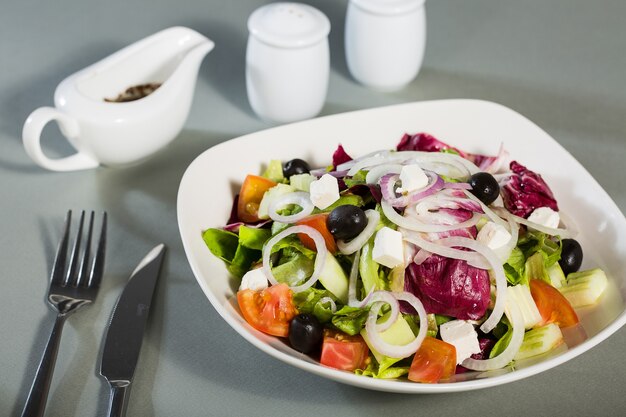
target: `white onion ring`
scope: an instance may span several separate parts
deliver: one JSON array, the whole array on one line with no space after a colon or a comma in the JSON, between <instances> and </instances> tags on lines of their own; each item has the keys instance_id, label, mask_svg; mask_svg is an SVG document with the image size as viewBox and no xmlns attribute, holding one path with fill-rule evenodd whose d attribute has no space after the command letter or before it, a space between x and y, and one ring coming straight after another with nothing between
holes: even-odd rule
<instances>
[{"instance_id":1,"label":"white onion ring","mask_svg":"<svg viewBox=\"0 0 626 417\"><path fill-rule=\"evenodd\" d=\"M365 180L366 184L377 184L381 177L387 174L400 174L403 166L402 164L397 164L390 163L386 164L383 164L376 166L369 170L366 176Z\"/></svg>"},{"instance_id":2,"label":"white onion ring","mask_svg":"<svg viewBox=\"0 0 626 417\"><path fill-rule=\"evenodd\" d=\"M366 329L369 340L375 350L386 356L394 358L405 358L413 354L418 350L427 334L428 329L426 312L422 304L417 297L407 292L395 293L391 293L380 291L374 293L374 302L369 313L366 323ZM383 331L382 326L384 324L388 324L387 329L398 319L392 320L391 315L386 321L380 325L377 322L378 314L384 303L388 303L387 298L380 293L386 293L392 295L394 301L389 304L393 309L394 304L398 307L398 300L402 300L407 302L415 309L419 316L420 322L419 330L418 334L414 340L405 345L393 345L386 342L381 338L379 333Z\"/></svg>"},{"instance_id":3,"label":"white onion ring","mask_svg":"<svg viewBox=\"0 0 626 417\"><path fill-rule=\"evenodd\" d=\"M330 297L327 296L325 297L320 298L316 304L320 304L322 306L327 303L331 304L330 305L330 309L332 313L335 313L337 310L336 304L334 300Z\"/></svg>"},{"instance_id":4,"label":"white onion ring","mask_svg":"<svg viewBox=\"0 0 626 417\"><path fill-rule=\"evenodd\" d=\"M368 241L375 231L380 219L380 213L376 210L370 209L365 211L367 219L367 225L360 234L348 242L341 240L337 240L337 246L340 252L345 255L349 255L356 252Z\"/></svg>"},{"instance_id":5,"label":"white onion ring","mask_svg":"<svg viewBox=\"0 0 626 417\"><path fill-rule=\"evenodd\" d=\"M384 157L388 155L393 152L390 150L378 150L371 152L354 159L345 162L337 165L336 170L348 170L352 167L357 163L369 158L376 156L380 157Z\"/></svg>"},{"instance_id":6,"label":"white onion ring","mask_svg":"<svg viewBox=\"0 0 626 417\"><path fill-rule=\"evenodd\" d=\"M497 213L481 201L469 191L465 191L466 196L481 205L484 212L490 220L499 225L508 229L511 237L505 245L495 250L500 259L503 263L507 261L514 247L516 247L519 235L519 227L512 218L510 213L504 209L496 209ZM502 220L502 217L507 220Z\"/></svg>"},{"instance_id":7,"label":"white onion ring","mask_svg":"<svg viewBox=\"0 0 626 417\"><path fill-rule=\"evenodd\" d=\"M298 192L289 193L278 197L270 203L268 210L270 218L275 221L283 223L294 223L308 216L313 212L314 206L310 199L309 193L301 191L296 191ZM299 206L303 209L299 212L288 216L284 216L277 213L278 210L290 204L294 204Z\"/></svg>"},{"instance_id":8,"label":"white onion ring","mask_svg":"<svg viewBox=\"0 0 626 417\"><path fill-rule=\"evenodd\" d=\"M459 183L451 182L445 182L443 188L446 189L468 190L472 188L470 184L466 182L457 182Z\"/></svg>"},{"instance_id":9,"label":"white onion ring","mask_svg":"<svg viewBox=\"0 0 626 417\"><path fill-rule=\"evenodd\" d=\"M436 243L447 246L464 247L471 249L480 254L491 264L491 268L494 272L496 289L496 298L493 310L488 318L483 323L480 328L485 333L489 333L498 323L504 313L504 308L507 301L507 282L502 264L498 256L488 247L472 239L461 237L449 237L436 241Z\"/></svg>"},{"instance_id":10,"label":"white onion ring","mask_svg":"<svg viewBox=\"0 0 626 417\"><path fill-rule=\"evenodd\" d=\"M562 238L574 238L577 234L577 230L574 228L570 229L554 228L547 227L543 225L536 223L515 215L509 212L509 216L516 222L527 226L538 231L554 236L559 236Z\"/></svg>"},{"instance_id":11,"label":"white onion ring","mask_svg":"<svg viewBox=\"0 0 626 417\"><path fill-rule=\"evenodd\" d=\"M372 309L378 305L378 308L374 315L375 317L374 329L378 332L383 332L389 329L395 322L397 320L400 313L398 301L391 292L383 290L373 291L368 304L371 304ZM377 323L378 313L384 304L388 304L390 308L389 317L384 323ZM372 316L371 309L367 319Z\"/></svg>"},{"instance_id":12,"label":"white onion ring","mask_svg":"<svg viewBox=\"0 0 626 417\"><path fill-rule=\"evenodd\" d=\"M396 212L386 201L382 200L381 203L381 207L386 217L395 224L403 228L415 231L429 233L434 232L434 233L454 230L464 228L468 228L476 225L482 216L482 214L474 214L473 217L464 222L451 225L443 225L423 223L410 218L406 218Z\"/></svg>"},{"instance_id":13,"label":"white onion ring","mask_svg":"<svg viewBox=\"0 0 626 417\"><path fill-rule=\"evenodd\" d=\"M347 176L351 176L355 175L358 171L376 166L387 163L400 162L406 158L399 152L395 152L393 153L389 152L385 154L377 154L357 161L349 168Z\"/></svg>"},{"instance_id":14,"label":"white onion ring","mask_svg":"<svg viewBox=\"0 0 626 417\"><path fill-rule=\"evenodd\" d=\"M511 323L513 330L511 338L506 349L497 356L493 358L480 360L469 358L463 361L461 365L471 370L482 371L493 370L502 368L512 361L519 350L523 341L525 330L522 316L518 306L513 302L508 302L506 308L506 313Z\"/></svg>"},{"instance_id":15,"label":"white onion ring","mask_svg":"<svg viewBox=\"0 0 626 417\"><path fill-rule=\"evenodd\" d=\"M353 176L359 171L363 169L372 167L386 163L398 163L405 162L412 160L418 163L441 163L455 167L462 175L459 177L468 177L481 170L470 161L458 155L438 152L410 151L384 151L369 154L361 158L341 164L337 168L338 171L348 169L348 176Z\"/></svg>"},{"instance_id":16,"label":"white onion ring","mask_svg":"<svg viewBox=\"0 0 626 417\"><path fill-rule=\"evenodd\" d=\"M490 220L506 228L509 226L506 221L502 220L502 218L486 205L479 199L469 191L465 190L464 192L466 196L474 202L478 203Z\"/></svg>"},{"instance_id":17,"label":"white onion ring","mask_svg":"<svg viewBox=\"0 0 626 417\"><path fill-rule=\"evenodd\" d=\"M425 171L426 176L430 179L427 185L419 189L410 192L410 193L396 197L395 183L399 180L399 176L396 174L385 174L380 180L381 192L384 200L386 200L392 207L404 207L414 203L422 199L430 196L442 189L444 183L443 179L434 172L430 171Z\"/></svg>"},{"instance_id":18,"label":"white onion ring","mask_svg":"<svg viewBox=\"0 0 626 417\"><path fill-rule=\"evenodd\" d=\"M320 233L315 229L309 226L301 225L297 225L288 228L275 235L266 242L263 248L262 254L263 270L267 278L273 286L278 284L278 282L272 273L270 260L271 250L274 245L284 238L292 234L302 233L306 234L312 238L315 244L317 250L317 254L314 265L314 270L310 278L301 285L290 287L291 290L296 293L301 292L309 288L316 283L322 270L323 270L328 252L325 243L324 239Z\"/></svg>"},{"instance_id":19,"label":"white onion ring","mask_svg":"<svg viewBox=\"0 0 626 417\"><path fill-rule=\"evenodd\" d=\"M421 237L416 233L408 231L402 231L403 233L404 240L408 242L416 245L427 252L422 254L423 251L419 251L416 255L417 261L413 260L417 264L421 264L430 254L434 253L448 258L464 260L471 266L481 269L491 269L491 265L481 253L464 251L450 247L451 246L438 244L439 240L435 242L431 242ZM468 247L465 245L458 245L464 247Z\"/></svg>"},{"instance_id":20,"label":"white onion ring","mask_svg":"<svg viewBox=\"0 0 626 417\"><path fill-rule=\"evenodd\" d=\"M348 305L352 307L356 307L361 308L365 306L365 304L361 305L362 301L359 301L356 296L357 279L359 271L360 250L355 255L353 261L349 278L348 295Z\"/></svg>"}]
</instances>

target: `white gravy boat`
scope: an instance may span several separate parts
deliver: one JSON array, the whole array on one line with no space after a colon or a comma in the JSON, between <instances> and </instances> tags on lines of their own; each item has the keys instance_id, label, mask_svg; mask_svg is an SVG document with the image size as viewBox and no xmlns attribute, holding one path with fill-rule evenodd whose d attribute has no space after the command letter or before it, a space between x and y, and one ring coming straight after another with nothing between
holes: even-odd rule
<instances>
[{"instance_id":1,"label":"white gravy boat","mask_svg":"<svg viewBox=\"0 0 626 417\"><path fill-rule=\"evenodd\" d=\"M26 152L41 167L56 171L67 171L94 168L101 164L111 166L127 164L147 157L172 141L180 132L187 118L191 104L199 68L204 56L215 47L212 41L195 31L184 27L172 27L159 32L126 47L104 59L66 78L57 86L54 97L55 107L41 107L30 114L23 128L23 141ZM53 120L57 122L61 131L77 152L71 156L54 159L46 157L39 142L44 125ZM145 97L130 102L107 102L104 98L114 98L130 87L150 83L161 83L160 87Z\"/></svg>"}]
</instances>

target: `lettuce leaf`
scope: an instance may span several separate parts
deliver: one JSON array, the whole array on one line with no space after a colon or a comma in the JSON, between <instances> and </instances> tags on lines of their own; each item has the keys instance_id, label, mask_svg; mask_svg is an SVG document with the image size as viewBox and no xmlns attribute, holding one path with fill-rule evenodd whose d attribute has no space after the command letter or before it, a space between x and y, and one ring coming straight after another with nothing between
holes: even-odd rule
<instances>
[{"instance_id":1,"label":"lettuce leaf","mask_svg":"<svg viewBox=\"0 0 626 417\"><path fill-rule=\"evenodd\" d=\"M253 263L261 259L261 251L249 248L241 244L240 237L233 233L220 229L210 228L203 232L202 236L205 243L213 255L221 259L225 262L230 273L240 278L248 271Z\"/></svg>"},{"instance_id":2,"label":"lettuce leaf","mask_svg":"<svg viewBox=\"0 0 626 417\"><path fill-rule=\"evenodd\" d=\"M331 310L328 306L320 304L319 300L325 297L329 297L336 301L335 297L328 290L322 289L317 289L312 287L304 291L293 295L293 302L300 313L309 314L313 314L322 324L330 321L333 315Z\"/></svg>"},{"instance_id":3,"label":"lettuce leaf","mask_svg":"<svg viewBox=\"0 0 626 417\"><path fill-rule=\"evenodd\" d=\"M239 244L251 249L262 250L264 244L271 236L271 231L267 229L253 228L243 225L239 227L239 236L238 238Z\"/></svg>"},{"instance_id":4,"label":"lettuce leaf","mask_svg":"<svg viewBox=\"0 0 626 417\"><path fill-rule=\"evenodd\" d=\"M213 255L228 263L232 261L235 255L238 245L238 236L234 233L215 228L210 228L203 232L202 236L205 243Z\"/></svg>"},{"instance_id":5,"label":"lettuce leaf","mask_svg":"<svg viewBox=\"0 0 626 417\"><path fill-rule=\"evenodd\" d=\"M378 379L395 379L408 374L410 368L410 364L403 360L402 364L407 366L392 366L399 362L399 359L395 358L384 357L384 359L379 363L373 358L366 368L361 370L362 369L355 370L355 374L372 377Z\"/></svg>"},{"instance_id":6,"label":"lettuce leaf","mask_svg":"<svg viewBox=\"0 0 626 417\"><path fill-rule=\"evenodd\" d=\"M358 334L364 326L370 309L345 306L334 313L331 322L336 328L350 335L354 335Z\"/></svg>"}]
</instances>

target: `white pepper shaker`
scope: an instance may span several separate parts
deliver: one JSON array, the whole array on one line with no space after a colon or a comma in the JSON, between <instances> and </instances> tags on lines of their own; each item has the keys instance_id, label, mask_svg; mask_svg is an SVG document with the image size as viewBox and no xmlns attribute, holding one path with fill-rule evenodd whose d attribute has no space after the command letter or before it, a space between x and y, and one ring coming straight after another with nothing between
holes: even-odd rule
<instances>
[{"instance_id":1,"label":"white pepper shaker","mask_svg":"<svg viewBox=\"0 0 626 417\"><path fill-rule=\"evenodd\" d=\"M426 40L426 19L424 6L425 0L350 0L347 11L345 27L345 48L348 67L353 77L362 84L381 91L393 91L401 89L416 77L422 64Z\"/></svg>"},{"instance_id":2,"label":"white pepper shaker","mask_svg":"<svg viewBox=\"0 0 626 417\"><path fill-rule=\"evenodd\" d=\"M284 123L315 117L322 108L327 94L330 63L328 40L330 29L330 22L324 14L312 6L298 3L279 2L260 7L251 14L248 21L249 34L246 57L246 83L248 99L252 108L259 117L268 121Z\"/></svg>"}]
</instances>

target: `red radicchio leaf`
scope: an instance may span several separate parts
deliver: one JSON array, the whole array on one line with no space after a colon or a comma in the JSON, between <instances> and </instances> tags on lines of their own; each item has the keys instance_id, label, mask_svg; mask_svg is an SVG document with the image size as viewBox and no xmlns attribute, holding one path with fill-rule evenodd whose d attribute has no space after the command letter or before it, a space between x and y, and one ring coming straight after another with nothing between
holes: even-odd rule
<instances>
[{"instance_id":1,"label":"red radicchio leaf","mask_svg":"<svg viewBox=\"0 0 626 417\"><path fill-rule=\"evenodd\" d=\"M337 166L343 163L353 160L353 158L349 156L341 144L337 146L337 148L333 154L332 158L333 170L334 172L337 168Z\"/></svg>"},{"instance_id":2,"label":"red radicchio leaf","mask_svg":"<svg viewBox=\"0 0 626 417\"><path fill-rule=\"evenodd\" d=\"M456 152L462 157L474 163L480 170L493 173L498 170L501 160L507 158L508 155L501 146L499 154L495 156L491 156L479 154L474 154L462 151L445 143L426 133L418 133L414 135L404 134L397 146L397 151L411 151L440 152L443 150L452 150Z\"/></svg>"},{"instance_id":3,"label":"red radicchio leaf","mask_svg":"<svg viewBox=\"0 0 626 417\"><path fill-rule=\"evenodd\" d=\"M453 150L463 157L467 157L466 153L456 148L450 146L431 135L426 133L418 133L414 135L404 134L397 146L397 151L413 151L436 152L440 152L447 149Z\"/></svg>"},{"instance_id":4,"label":"red radicchio leaf","mask_svg":"<svg viewBox=\"0 0 626 417\"><path fill-rule=\"evenodd\" d=\"M536 208L543 207L548 207L555 211L558 211L558 206L552 192L540 175L532 171L515 161L511 161L510 166L512 174L501 188L501 191L505 207L512 213L523 218L527 218Z\"/></svg>"},{"instance_id":5,"label":"red radicchio leaf","mask_svg":"<svg viewBox=\"0 0 626 417\"><path fill-rule=\"evenodd\" d=\"M433 254L419 265L413 263L406 269L404 290L413 294L421 300L427 312L455 317L459 319L470 320L476 320L484 316L490 301L490 284L488 271L470 266L462 260L448 258Z\"/></svg>"}]
</instances>

